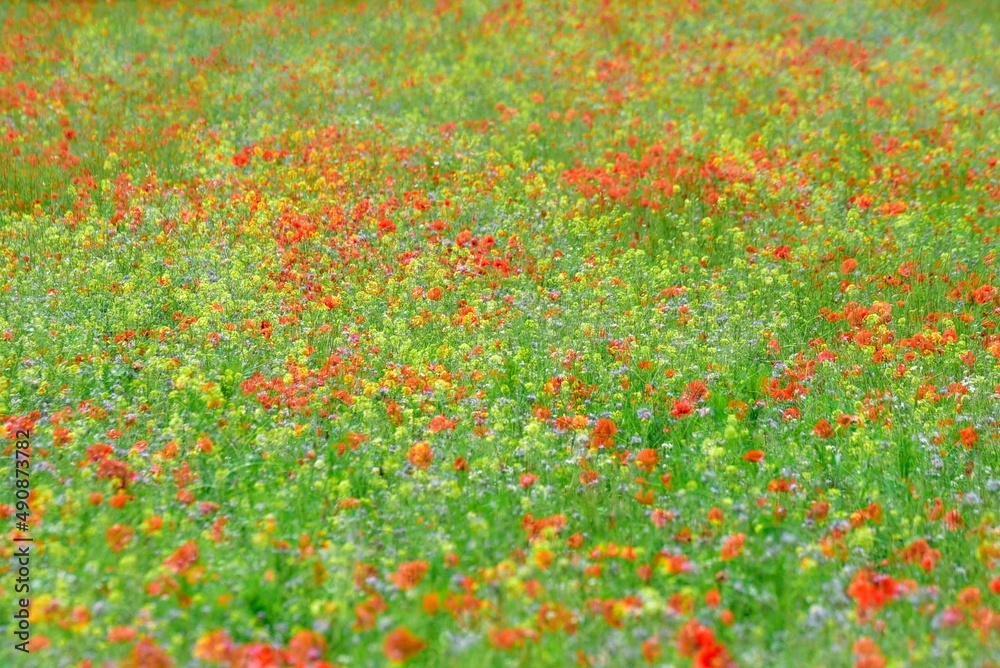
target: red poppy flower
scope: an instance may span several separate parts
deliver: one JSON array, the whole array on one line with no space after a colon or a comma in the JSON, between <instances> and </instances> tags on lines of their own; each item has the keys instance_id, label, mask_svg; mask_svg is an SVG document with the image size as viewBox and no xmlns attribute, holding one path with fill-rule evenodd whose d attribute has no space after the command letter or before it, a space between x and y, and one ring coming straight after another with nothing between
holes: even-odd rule
<instances>
[{"instance_id":1,"label":"red poppy flower","mask_svg":"<svg viewBox=\"0 0 1000 668\"><path fill-rule=\"evenodd\" d=\"M671 411L671 415L676 418L681 418L693 413L693 407L691 402L686 399L682 399L678 400L675 400Z\"/></svg>"}]
</instances>

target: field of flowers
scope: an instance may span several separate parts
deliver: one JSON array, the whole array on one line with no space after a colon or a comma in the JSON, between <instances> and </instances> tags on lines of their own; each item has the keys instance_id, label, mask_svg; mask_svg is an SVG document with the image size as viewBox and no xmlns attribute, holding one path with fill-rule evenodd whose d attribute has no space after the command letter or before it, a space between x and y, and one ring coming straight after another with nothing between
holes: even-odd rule
<instances>
[{"instance_id":1,"label":"field of flowers","mask_svg":"<svg viewBox=\"0 0 1000 668\"><path fill-rule=\"evenodd\" d=\"M801 0L310 2L9 2L0 11L0 412L3 485L0 491L0 665L90 668L412 666L995 666L1000 664L1000 22L991 0ZM30 537L30 655L17 649L18 558Z\"/></svg>"}]
</instances>

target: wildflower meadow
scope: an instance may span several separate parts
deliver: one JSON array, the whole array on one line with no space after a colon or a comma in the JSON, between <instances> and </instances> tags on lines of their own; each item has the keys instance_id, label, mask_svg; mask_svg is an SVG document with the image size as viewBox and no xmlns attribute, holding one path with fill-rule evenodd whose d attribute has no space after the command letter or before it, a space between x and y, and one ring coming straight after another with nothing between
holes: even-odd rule
<instances>
[{"instance_id":1,"label":"wildflower meadow","mask_svg":"<svg viewBox=\"0 0 1000 668\"><path fill-rule=\"evenodd\" d=\"M334 666L525 667L997 667L1000 662L1000 6L993 0L740 0L124 1L6 1L0 16L0 666L54 668L330 668Z\"/></svg>"}]
</instances>

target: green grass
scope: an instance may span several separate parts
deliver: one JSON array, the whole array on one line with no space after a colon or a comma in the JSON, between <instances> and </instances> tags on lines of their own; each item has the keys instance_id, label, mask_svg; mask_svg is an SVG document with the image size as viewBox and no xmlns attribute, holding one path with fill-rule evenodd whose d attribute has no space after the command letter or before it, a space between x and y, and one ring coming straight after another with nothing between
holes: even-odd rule
<instances>
[{"instance_id":1,"label":"green grass","mask_svg":"<svg viewBox=\"0 0 1000 668\"><path fill-rule=\"evenodd\" d=\"M703 3L241 3L6 4L0 16L0 417L10 431L32 423L32 655L15 651L7 611L0 619L2 665L263 666L387 665L402 652L413 666L571 665L984 666L1000 661L998 634L981 628L1000 604L997 498L1000 469L997 237L997 26L991 3L853 0L835 4L715 0ZM939 553L927 570L903 557L921 539ZM0 599L14 599L14 563L0 565ZM600 419L614 422L613 447L592 447ZM862 586L871 571L891 584L873 603ZM411 588L398 575L416 561L427 570ZM14 487L0 501L11 538ZM197 557L177 567L173 554L192 543ZM430 464L410 456L419 441L431 446ZM663 566L680 554L686 569Z\"/></svg>"}]
</instances>

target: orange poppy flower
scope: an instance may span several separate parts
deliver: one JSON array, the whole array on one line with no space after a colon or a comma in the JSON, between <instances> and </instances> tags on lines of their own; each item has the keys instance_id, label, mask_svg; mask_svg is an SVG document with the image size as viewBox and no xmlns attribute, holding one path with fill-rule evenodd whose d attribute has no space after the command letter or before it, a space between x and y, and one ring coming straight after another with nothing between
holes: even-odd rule
<instances>
[{"instance_id":1,"label":"orange poppy flower","mask_svg":"<svg viewBox=\"0 0 1000 668\"><path fill-rule=\"evenodd\" d=\"M106 540L111 550L116 553L121 551L130 543L134 536L134 530L127 526L115 523L106 530Z\"/></svg>"},{"instance_id":2,"label":"orange poppy flower","mask_svg":"<svg viewBox=\"0 0 1000 668\"><path fill-rule=\"evenodd\" d=\"M813 433L820 438L830 438L835 434L829 421L824 418L819 420L814 426Z\"/></svg>"},{"instance_id":3,"label":"orange poppy flower","mask_svg":"<svg viewBox=\"0 0 1000 668\"><path fill-rule=\"evenodd\" d=\"M108 501L111 506L119 510L125 507L129 501L135 498L122 491L119 491Z\"/></svg>"},{"instance_id":4,"label":"orange poppy flower","mask_svg":"<svg viewBox=\"0 0 1000 668\"><path fill-rule=\"evenodd\" d=\"M644 641L642 645L642 654L645 661L650 664L655 663L662 653L662 647L658 638L652 637Z\"/></svg>"},{"instance_id":5,"label":"orange poppy flower","mask_svg":"<svg viewBox=\"0 0 1000 668\"><path fill-rule=\"evenodd\" d=\"M199 550L196 542L192 540L185 543L163 562L163 565L176 573L181 573L189 568L196 563L199 557Z\"/></svg>"},{"instance_id":6,"label":"orange poppy flower","mask_svg":"<svg viewBox=\"0 0 1000 668\"><path fill-rule=\"evenodd\" d=\"M610 447L614 447L614 436L617 432L618 428L612 420L605 418L600 418L594 426L591 436L590 447L595 448Z\"/></svg>"},{"instance_id":7,"label":"orange poppy flower","mask_svg":"<svg viewBox=\"0 0 1000 668\"><path fill-rule=\"evenodd\" d=\"M429 563L425 561L414 561L401 564L398 568L397 571L389 576L390 581L402 590L409 590L417 586L423 579L429 569Z\"/></svg>"},{"instance_id":8,"label":"orange poppy flower","mask_svg":"<svg viewBox=\"0 0 1000 668\"><path fill-rule=\"evenodd\" d=\"M326 642L323 637L313 631L303 630L295 634L288 643L287 656L293 663L298 664L308 665L312 662L320 660L326 648Z\"/></svg>"},{"instance_id":9,"label":"orange poppy flower","mask_svg":"<svg viewBox=\"0 0 1000 668\"><path fill-rule=\"evenodd\" d=\"M425 441L420 441L415 444L409 449L407 457L408 461L414 466L422 470L426 470L430 465L433 459L433 452L429 444Z\"/></svg>"},{"instance_id":10,"label":"orange poppy flower","mask_svg":"<svg viewBox=\"0 0 1000 668\"><path fill-rule=\"evenodd\" d=\"M720 557L724 560L730 560L739 556L742 552L745 543L746 535L739 533L728 537L720 552Z\"/></svg>"},{"instance_id":11,"label":"orange poppy flower","mask_svg":"<svg viewBox=\"0 0 1000 668\"><path fill-rule=\"evenodd\" d=\"M654 449L650 448L647 448L640 451L637 456L636 461L637 467L646 472L652 472L655 468L659 461L658 455Z\"/></svg>"},{"instance_id":12,"label":"orange poppy flower","mask_svg":"<svg viewBox=\"0 0 1000 668\"><path fill-rule=\"evenodd\" d=\"M124 668L172 668L174 663L167 653L158 646L151 638L143 637L135 646L132 651L124 661L120 665Z\"/></svg>"},{"instance_id":13,"label":"orange poppy flower","mask_svg":"<svg viewBox=\"0 0 1000 668\"><path fill-rule=\"evenodd\" d=\"M383 651L385 655L390 661L399 662L403 662L411 658L422 651L427 645L423 640L412 634L407 627L403 626L387 634L383 644Z\"/></svg>"},{"instance_id":14,"label":"orange poppy flower","mask_svg":"<svg viewBox=\"0 0 1000 668\"><path fill-rule=\"evenodd\" d=\"M974 427L970 426L959 431L960 441L966 449L971 449L979 440L978 433Z\"/></svg>"},{"instance_id":15,"label":"orange poppy flower","mask_svg":"<svg viewBox=\"0 0 1000 668\"><path fill-rule=\"evenodd\" d=\"M454 430L457 424L455 420L450 420L443 415L437 415L429 422L427 429L433 433L437 433L446 430Z\"/></svg>"},{"instance_id":16,"label":"orange poppy flower","mask_svg":"<svg viewBox=\"0 0 1000 668\"><path fill-rule=\"evenodd\" d=\"M207 663L214 663L219 664L233 661L237 648L227 631L221 629L208 632L200 637L196 643L193 652L194 658Z\"/></svg>"},{"instance_id":17,"label":"orange poppy flower","mask_svg":"<svg viewBox=\"0 0 1000 668\"><path fill-rule=\"evenodd\" d=\"M135 639L136 634L136 630L129 626L117 626L109 629L106 637L108 643L128 643Z\"/></svg>"}]
</instances>

